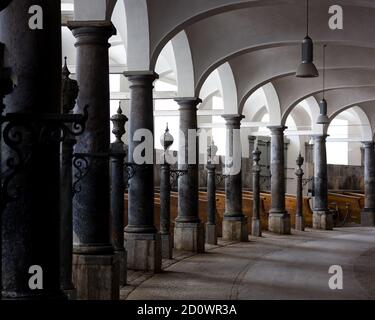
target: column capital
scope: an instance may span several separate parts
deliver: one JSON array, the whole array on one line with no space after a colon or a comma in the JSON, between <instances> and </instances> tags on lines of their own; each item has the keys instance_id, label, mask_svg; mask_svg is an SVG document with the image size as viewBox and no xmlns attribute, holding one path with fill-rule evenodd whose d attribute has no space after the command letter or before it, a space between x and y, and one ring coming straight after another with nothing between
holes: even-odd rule
<instances>
[{"instance_id":1,"label":"column capital","mask_svg":"<svg viewBox=\"0 0 375 320\"><path fill-rule=\"evenodd\" d=\"M67 24L68 28L72 31L73 35L80 40L75 44L78 46L83 44L87 44L100 43L104 41L106 42L112 36L117 34L117 31L112 22L103 20L93 21L68 21Z\"/></svg>"},{"instance_id":2,"label":"column capital","mask_svg":"<svg viewBox=\"0 0 375 320\"><path fill-rule=\"evenodd\" d=\"M256 139L256 137L251 135L248 135L248 138L249 142L254 142Z\"/></svg>"},{"instance_id":3,"label":"column capital","mask_svg":"<svg viewBox=\"0 0 375 320\"><path fill-rule=\"evenodd\" d=\"M374 141L362 141L361 143L363 144L364 148L371 148L371 147L373 148L375 144Z\"/></svg>"},{"instance_id":4,"label":"column capital","mask_svg":"<svg viewBox=\"0 0 375 320\"><path fill-rule=\"evenodd\" d=\"M155 72L151 70L146 70L140 71L142 70L139 70L135 71L126 71L122 74L131 81L138 80L146 80L148 79L153 82L154 81L158 79L159 79L159 75Z\"/></svg>"},{"instance_id":5,"label":"column capital","mask_svg":"<svg viewBox=\"0 0 375 320\"><path fill-rule=\"evenodd\" d=\"M226 121L226 125L229 126L240 126L241 121L245 118L245 116L238 114L224 114L226 115L222 115L222 119L223 117Z\"/></svg>"},{"instance_id":6,"label":"column capital","mask_svg":"<svg viewBox=\"0 0 375 320\"><path fill-rule=\"evenodd\" d=\"M312 135L313 139L318 142L320 141L322 142L326 142L327 137L329 137L329 135L327 134L314 134L316 135Z\"/></svg>"},{"instance_id":7,"label":"column capital","mask_svg":"<svg viewBox=\"0 0 375 320\"><path fill-rule=\"evenodd\" d=\"M196 110L198 105L203 102L202 101L200 98L196 97L179 97L174 99L174 101L178 103L180 107L179 110L195 109Z\"/></svg>"},{"instance_id":8,"label":"column capital","mask_svg":"<svg viewBox=\"0 0 375 320\"><path fill-rule=\"evenodd\" d=\"M283 125L275 125L273 126L269 126L267 127L271 132L272 135L283 134L284 132L288 127Z\"/></svg>"}]
</instances>

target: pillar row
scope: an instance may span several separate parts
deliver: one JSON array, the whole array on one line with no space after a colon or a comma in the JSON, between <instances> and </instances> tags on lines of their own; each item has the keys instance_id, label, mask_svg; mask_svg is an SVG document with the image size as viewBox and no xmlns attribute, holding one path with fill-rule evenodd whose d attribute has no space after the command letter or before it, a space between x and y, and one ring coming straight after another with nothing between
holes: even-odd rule
<instances>
[{"instance_id":1,"label":"pillar row","mask_svg":"<svg viewBox=\"0 0 375 320\"><path fill-rule=\"evenodd\" d=\"M174 236L174 248L194 252L203 252L205 239L204 232L204 227L199 218L199 197L199 184L198 173L199 151L198 138L196 134L197 126L197 106L202 101L198 98L179 98L175 100L179 105L180 135L179 143L178 164L179 170L187 170L186 174L179 177L178 182L178 215L175 221Z\"/></svg>"},{"instance_id":2,"label":"pillar row","mask_svg":"<svg viewBox=\"0 0 375 320\"><path fill-rule=\"evenodd\" d=\"M73 279L75 284L78 299L119 299L119 281L116 261L110 235L110 188L109 163L110 141L109 86L108 39L117 32L111 22L102 21L71 21L68 25L76 39L77 67L77 79L79 87L78 102L76 108L76 113L82 113L85 105L89 105L89 116L84 134L78 138L75 148L75 153L86 159L88 167L87 173L80 182L80 192L76 193L73 202Z\"/></svg>"},{"instance_id":3,"label":"pillar row","mask_svg":"<svg viewBox=\"0 0 375 320\"><path fill-rule=\"evenodd\" d=\"M291 229L290 216L285 208L285 178L284 155L284 132L286 128L285 126L272 126L268 127L271 131L271 208L269 215L268 227L269 231L281 234L291 234Z\"/></svg>"},{"instance_id":4,"label":"pillar row","mask_svg":"<svg viewBox=\"0 0 375 320\"><path fill-rule=\"evenodd\" d=\"M17 85L4 101L6 113L13 113L13 119L21 119L21 122L8 122L3 124L1 153L2 195L2 259L2 295L4 299L22 300L27 299L56 299L65 297L60 288L60 252L59 248L60 220L59 195L59 143L47 136L42 139L33 135L40 128L40 115L52 114L57 116L61 110L60 105L61 75L61 23L60 0L43 1L43 11L45 18L43 30L36 31L29 28L29 8L36 3L32 0L15 0L1 12L0 27L0 39L7 54L7 66L11 68L13 76L17 79ZM30 278L36 273L43 274L43 286L38 286L39 290L29 285ZM4 0L1 5L4 9Z\"/></svg>"},{"instance_id":5,"label":"pillar row","mask_svg":"<svg viewBox=\"0 0 375 320\"><path fill-rule=\"evenodd\" d=\"M333 227L333 217L328 208L328 187L327 166L326 145L326 141L327 135L323 134L324 135L315 135L314 138L314 191L315 197L314 201L313 218L313 228L318 229L331 230Z\"/></svg>"},{"instance_id":6,"label":"pillar row","mask_svg":"<svg viewBox=\"0 0 375 320\"><path fill-rule=\"evenodd\" d=\"M135 174L129 181L128 196L128 224L125 229L125 245L128 256L128 269L157 272L161 271L161 240L154 223L154 159L153 155L154 145L153 135L154 131L153 106L153 83L159 76L152 71L131 71L123 73L129 81L130 97L129 138L129 162L134 164ZM147 150L144 152L152 154L152 161L143 160L139 151L140 144L146 145Z\"/></svg>"},{"instance_id":7,"label":"pillar row","mask_svg":"<svg viewBox=\"0 0 375 320\"><path fill-rule=\"evenodd\" d=\"M374 141L367 141L363 142L364 148L364 171L365 199L365 203L364 208L361 213L361 224L364 226L375 226L375 162Z\"/></svg>"},{"instance_id":8,"label":"pillar row","mask_svg":"<svg viewBox=\"0 0 375 320\"><path fill-rule=\"evenodd\" d=\"M226 121L227 139L225 171L226 176L225 181L225 211L223 219L223 230L222 234L223 240L234 241L248 241L248 237L247 218L244 216L242 208L242 178L241 167L242 155L241 148L242 150L240 131L241 120L245 117L241 115L224 115L223 117Z\"/></svg>"}]
</instances>

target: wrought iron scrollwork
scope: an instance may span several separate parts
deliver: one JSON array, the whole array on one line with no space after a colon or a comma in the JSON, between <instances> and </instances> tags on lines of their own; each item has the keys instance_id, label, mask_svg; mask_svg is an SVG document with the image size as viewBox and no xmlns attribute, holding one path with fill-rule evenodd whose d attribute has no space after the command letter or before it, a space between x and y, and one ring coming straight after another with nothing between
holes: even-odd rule
<instances>
[{"instance_id":1,"label":"wrought iron scrollwork","mask_svg":"<svg viewBox=\"0 0 375 320\"><path fill-rule=\"evenodd\" d=\"M170 184L171 188L177 187L176 186L176 184L178 180L178 178L182 176L187 174L188 170L184 169L182 170L170 170Z\"/></svg>"},{"instance_id":2,"label":"wrought iron scrollwork","mask_svg":"<svg viewBox=\"0 0 375 320\"><path fill-rule=\"evenodd\" d=\"M228 175L221 173L216 173L215 177L216 179L216 185L220 185L228 176Z\"/></svg>"},{"instance_id":3,"label":"wrought iron scrollwork","mask_svg":"<svg viewBox=\"0 0 375 320\"><path fill-rule=\"evenodd\" d=\"M1 117L1 125L5 124L2 134L4 143L10 150L9 158L5 162L7 169L2 172L2 184L1 207L3 208L7 203L16 201L19 197L20 193L19 187L15 186L13 192L10 191L10 187L15 178L18 174L27 164L31 158L36 147L41 146L57 144L63 141L68 137L81 135L85 129L86 122L88 118L88 105L84 109L84 114L39 114L17 113L8 113Z\"/></svg>"},{"instance_id":4,"label":"wrought iron scrollwork","mask_svg":"<svg viewBox=\"0 0 375 320\"><path fill-rule=\"evenodd\" d=\"M129 186L129 181L135 176L137 169L138 165L134 163L132 163L126 162L124 166L125 170L125 182L127 186L128 188Z\"/></svg>"},{"instance_id":5,"label":"wrought iron scrollwork","mask_svg":"<svg viewBox=\"0 0 375 320\"><path fill-rule=\"evenodd\" d=\"M76 169L76 173L74 175L75 180L74 180L72 188L73 196L73 197L80 192L81 192L82 188L80 184L80 183L84 177L88 174L90 167L89 162L87 158L84 154L74 154L72 163L74 168Z\"/></svg>"}]
</instances>

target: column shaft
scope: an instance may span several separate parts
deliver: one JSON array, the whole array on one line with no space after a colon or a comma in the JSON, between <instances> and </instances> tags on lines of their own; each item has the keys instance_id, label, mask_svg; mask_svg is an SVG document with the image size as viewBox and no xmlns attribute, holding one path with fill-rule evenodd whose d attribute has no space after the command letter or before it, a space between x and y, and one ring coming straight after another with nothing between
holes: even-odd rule
<instances>
[{"instance_id":1,"label":"column shaft","mask_svg":"<svg viewBox=\"0 0 375 320\"><path fill-rule=\"evenodd\" d=\"M333 227L333 218L328 209L328 187L327 166L326 145L326 141L327 135L315 135L314 138L314 195L315 193L313 216L313 228L320 229L331 230Z\"/></svg>"},{"instance_id":2,"label":"column shaft","mask_svg":"<svg viewBox=\"0 0 375 320\"><path fill-rule=\"evenodd\" d=\"M72 170L73 148L77 140L70 138L62 143L61 152L61 166L60 183L61 187L60 196L61 224L61 229L60 238L61 236L60 247L61 283L61 287L70 298L74 298L74 286L72 280L72 266L73 244L73 218L72 214L73 208L72 204L73 198L73 174Z\"/></svg>"},{"instance_id":3,"label":"column shaft","mask_svg":"<svg viewBox=\"0 0 375 320\"><path fill-rule=\"evenodd\" d=\"M130 103L129 132L129 162L136 163L134 176L130 179L128 191L128 224L125 229L125 239L128 256L128 269L141 270L157 272L161 271L161 246L160 237L154 224L154 169L153 162L154 143L153 136L154 132L153 105L153 83L158 77L153 71L125 72L124 74L128 78L131 98ZM141 159L142 155L140 143L146 146L145 154L152 154L151 159ZM143 137L140 142L139 136Z\"/></svg>"},{"instance_id":4,"label":"column shaft","mask_svg":"<svg viewBox=\"0 0 375 320\"><path fill-rule=\"evenodd\" d=\"M178 249L197 252L204 252L204 229L199 217L199 201L198 196L199 192L198 177L198 167L199 153L197 131L197 105L202 101L197 98L180 98L175 100L179 104L180 132L180 141L178 157L179 162L178 166L180 170L187 170L187 173L179 177L178 182L178 215L175 222L174 243L174 247Z\"/></svg>"},{"instance_id":5,"label":"column shaft","mask_svg":"<svg viewBox=\"0 0 375 320\"><path fill-rule=\"evenodd\" d=\"M291 230L290 221L290 216L285 209L285 178L284 155L284 134L285 126L272 126L268 128L271 130L271 209L269 213L269 231L281 234L290 234Z\"/></svg>"},{"instance_id":6,"label":"column shaft","mask_svg":"<svg viewBox=\"0 0 375 320\"><path fill-rule=\"evenodd\" d=\"M61 23L60 0L43 1L44 21L44 29L35 31L29 28L29 8L42 1L26 0L13 1L1 14L0 25L0 41L4 43L8 58L7 65L11 67L13 74L17 80L17 88L5 99L6 113L14 113L21 117L26 114L27 124L16 125L8 134L4 132L1 150L2 154L2 172L5 177L14 169L15 174L2 191L15 198L5 206L3 214L2 243L2 265L3 297L7 299L35 299L64 297L60 288L60 251L59 247L60 219L59 196L59 143L42 141L32 135L31 125L34 129L40 125L32 121L43 113L56 114L60 113L61 65ZM29 271L31 266L39 266L43 271L43 289L33 291L29 284L29 280L32 275ZM4 143L7 137L12 141L19 153L15 152ZM20 170L8 166L7 161L13 160L15 165L22 165Z\"/></svg>"},{"instance_id":7,"label":"column shaft","mask_svg":"<svg viewBox=\"0 0 375 320\"><path fill-rule=\"evenodd\" d=\"M260 216L260 172L261 170L259 164L261 152L257 149L253 151L253 164L252 168L253 174L253 196L252 229L252 236L262 237L262 230Z\"/></svg>"},{"instance_id":8,"label":"column shaft","mask_svg":"<svg viewBox=\"0 0 375 320\"><path fill-rule=\"evenodd\" d=\"M170 180L170 176L171 172L169 163L161 164L160 181L160 230L162 245L162 258L171 259L173 250L173 243L170 230L170 193L171 189Z\"/></svg>"},{"instance_id":9,"label":"column shaft","mask_svg":"<svg viewBox=\"0 0 375 320\"><path fill-rule=\"evenodd\" d=\"M364 226L375 226L375 161L374 142L370 141L368 142L363 142L364 146L364 183L365 189L364 187L365 197L365 204L364 208L361 213L361 224Z\"/></svg>"},{"instance_id":10,"label":"column shaft","mask_svg":"<svg viewBox=\"0 0 375 320\"><path fill-rule=\"evenodd\" d=\"M110 226L111 234L111 242L114 248L114 252L117 257L119 265L119 276L120 286L126 285L127 274L126 251L124 247L124 195L125 191L124 176L124 159L126 155L123 142L113 142L111 146L110 171L111 169L111 196L110 200L111 214L111 222Z\"/></svg>"},{"instance_id":11,"label":"column shaft","mask_svg":"<svg viewBox=\"0 0 375 320\"><path fill-rule=\"evenodd\" d=\"M208 164L207 167L207 212L206 235L206 243L208 244L217 245L216 220L216 169L214 164Z\"/></svg>"},{"instance_id":12,"label":"column shaft","mask_svg":"<svg viewBox=\"0 0 375 320\"><path fill-rule=\"evenodd\" d=\"M244 116L240 115L225 115L222 117L226 120L227 134L227 139L225 172L226 176L225 183L225 192L226 196L225 201L225 211L223 221L223 239L231 241L248 241L247 218L243 215L242 208L242 174L241 172L242 160L240 128L240 124Z\"/></svg>"},{"instance_id":13,"label":"column shaft","mask_svg":"<svg viewBox=\"0 0 375 320\"><path fill-rule=\"evenodd\" d=\"M75 21L67 23L76 39L77 57L77 67L76 71L79 91L76 113L82 113L85 105L89 105L89 117L84 134L78 138L74 153L81 154L88 162L88 170L86 176L80 181L81 191L75 194L73 202L73 228L74 232L73 243L73 277L77 292L77 299L119 299L119 289L117 265L110 236L110 170L109 163L110 141L109 90L109 75L108 50L110 46L107 40L117 32L109 21Z\"/></svg>"}]
</instances>

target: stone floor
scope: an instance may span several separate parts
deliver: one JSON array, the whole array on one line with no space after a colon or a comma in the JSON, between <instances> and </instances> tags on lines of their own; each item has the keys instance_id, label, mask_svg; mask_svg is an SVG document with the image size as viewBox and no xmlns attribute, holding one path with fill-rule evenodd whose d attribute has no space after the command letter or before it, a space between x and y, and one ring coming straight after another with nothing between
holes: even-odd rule
<instances>
[{"instance_id":1,"label":"stone floor","mask_svg":"<svg viewBox=\"0 0 375 320\"><path fill-rule=\"evenodd\" d=\"M283 236L267 233L261 238L250 237L247 243L232 243L220 241L218 246L206 246L207 253L194 255L190 253L176 252L175 259L163 261L164 271L160 274L155 275L129 271L129 285L120 290L122 299L249 299L375 299L375 228L349 227L351 228L339 228L332 231L320 231L307 229L304 233L293 230L291 236ZM328 270L331 265L340 265L343 270L343 290L331 290L328 285L329 277Z\"/></svg>"}]
</instances>

